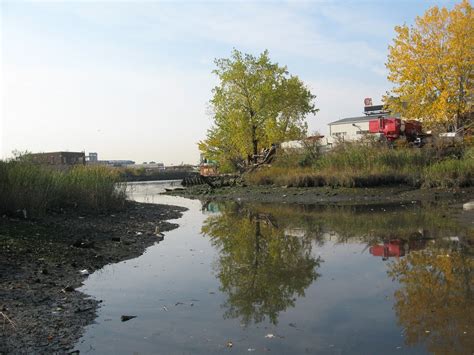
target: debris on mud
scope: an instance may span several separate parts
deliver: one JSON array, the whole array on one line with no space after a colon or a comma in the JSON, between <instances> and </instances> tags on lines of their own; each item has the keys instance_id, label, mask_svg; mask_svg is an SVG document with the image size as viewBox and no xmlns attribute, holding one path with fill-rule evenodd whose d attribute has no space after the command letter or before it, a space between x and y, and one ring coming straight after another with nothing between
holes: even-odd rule
<instances>
[{"instance_id":1,"label":"debris on mud","mask_svg":"<svg viewBox=\"0 0 474 355\"><path fill-rule=\"evenodd\" d=\"M19 353L67 353L81 336L85 325L93 323L100 300L95 300L76 290L82 283L87 275L108 264L136 257L142 254L146 248L162 240L155 235L156 228L162 233L178 226L165 221L179 218L185 209L173 206L129 202L126 209L119 213L98 215L81 213L80 218L76 212L64 212L53 214L38 220L26 220L4 216L0 218L0 296L2 331L0 331L0 354ZM142 235L137 235L135 231L141 231Z\"/></svg>"}]
</instances>

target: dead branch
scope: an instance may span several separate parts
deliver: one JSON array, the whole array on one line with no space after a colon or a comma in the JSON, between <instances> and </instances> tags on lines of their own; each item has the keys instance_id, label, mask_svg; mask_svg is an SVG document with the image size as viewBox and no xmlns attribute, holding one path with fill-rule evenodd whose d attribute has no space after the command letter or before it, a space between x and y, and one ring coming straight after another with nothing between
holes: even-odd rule
<instances>
[{"instance_id":1,"label":"dead branch","mask_svg":"<svg viewBox=\"0 0 474 355\"><path fill-rule=\"evenodd\" d=\"M14 329L15 330L17 330L15 323L4 313L0 311L0 315L3 316L4 322L4 327L2 328L5 328L5 321L8 321L10 324Z\"/></svg>"}]
</instances>

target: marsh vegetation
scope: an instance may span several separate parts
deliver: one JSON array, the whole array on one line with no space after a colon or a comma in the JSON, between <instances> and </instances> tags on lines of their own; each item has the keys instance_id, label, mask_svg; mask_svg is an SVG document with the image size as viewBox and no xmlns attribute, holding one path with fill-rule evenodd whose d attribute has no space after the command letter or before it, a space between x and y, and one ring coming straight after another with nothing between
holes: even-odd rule
<instances>
[{"instance_id":1,"label":"marsh vegetation","mask_svg":"<svg viewBox=\"0 0 474 355\"><path fill-rule=\"evenodd\" d=\"M39 165L24 161L14 161L0 162L0 214L18 214L24 217L38 216L43 215L50 211L69 208L86 211L102 212L108 210L119 209L123 207L125 202L125 186L120 183L120 177L116 170L101 166L76 166L65 169L58 169Z\"/></svg>"},{"instance_id":2,"label":"marsh vegetation","mask_svg":"<svg viewBox=\"0 0 474 355\"><path fill-rule=\"evenodd\" d=\"M399 146L394 148L372 142L347 142L339 144L331 150L323 154L318 146L308 147L303 151L293 152L282 152L277 156L274 164L270 167L264 167L246 175L246 179L250 184L301 187L327 186L338 187L368 187L386 185L402 184L415 187L436 187L445 188L474 186L474 147L459 146L451 147L424 147L420 149Z\"/></svg>"}]
</instances>

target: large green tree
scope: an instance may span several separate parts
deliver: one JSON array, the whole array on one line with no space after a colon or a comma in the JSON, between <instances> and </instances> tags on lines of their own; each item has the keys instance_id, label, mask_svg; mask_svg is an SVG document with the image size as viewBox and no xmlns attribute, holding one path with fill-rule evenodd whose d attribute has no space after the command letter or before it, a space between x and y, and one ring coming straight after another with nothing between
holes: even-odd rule
<instances>
[{"instance_id":1,"label":"large green tree","mask_svg":"<svg viewBox=\"0 0 474 355\"><path fill-rule=\"evenodd\" d=\"M257 57L234 50L230 58L216 59L215 63L217 68L212 72L218 76L219 83L213 90L213 96L210 102L213 118L213 126L208 132L206 140L199 143L200 150L209 158L219 161L223 165L234 169L239 163L258 153L263 148L285 140L302 138L307 132L306 115L317 112L313 102L315 97L298 77L289 74L286 67L270 61L268 50Z\"/></svg>"},{"instance_id":2,"label":"large green tree","mask_svg":"<svg viewBox=\"0 0 474 355\"><path fill-rule=\"evenodd\" d=\"M421 17L417 17L414 26L403 25L395 28L397 35L389 49L388 61L386 65L389 71L388 79L396 85L385 99L385 103L394 111L398 112L409 118L415 118L423 120L428 126L438 125L451 126L458 126L463 124L462 120L469 119L474 101L474 13L468 0L464 0L451 10L435 7L431 8Z\"/></svg>"}]
</instances>

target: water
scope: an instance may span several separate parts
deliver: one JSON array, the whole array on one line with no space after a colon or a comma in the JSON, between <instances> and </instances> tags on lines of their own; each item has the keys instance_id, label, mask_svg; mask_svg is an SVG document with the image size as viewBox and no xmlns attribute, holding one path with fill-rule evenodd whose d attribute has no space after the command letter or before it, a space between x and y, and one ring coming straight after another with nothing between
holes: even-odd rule
<instances>
[{"instance_id":1,"label":"water","mask_svg":"<svg viewBox=\"0 0 474 355\"><path fill-rule=\"evenodd\" d=\"M180 228L166 233L164 241L147 249L143 255L135 259L107 266L91 275L80 290L103 301L96 323L88 327L76 347L81 353L114 354L165 354L260 353L269 351L273 354L369 354L472 353L474 346L472 231L444 217L444 210L423 208L417 205L364 207L332 207L215 203L203 203L182 198L158 195L166 185L162 183L141 183L134 186L131 196L138 201L182 205L190 208L178 221ZM138 316L127 322L119 321L122 314Z\"/></svg>"}]
</instances>

